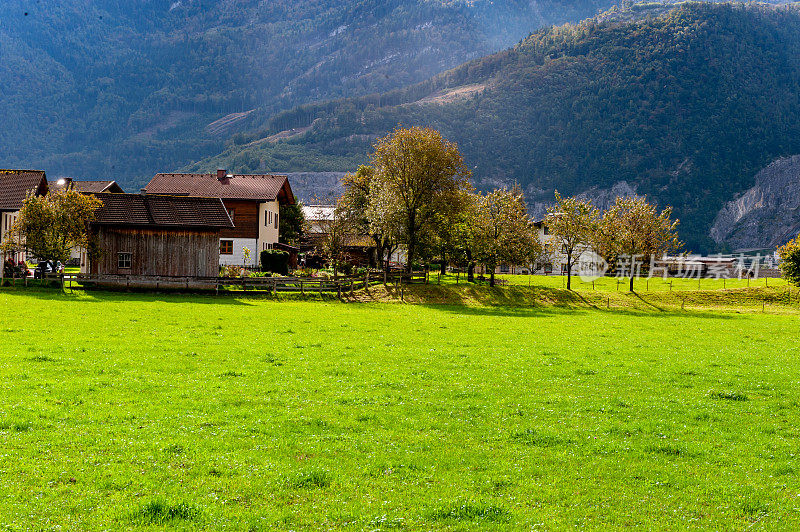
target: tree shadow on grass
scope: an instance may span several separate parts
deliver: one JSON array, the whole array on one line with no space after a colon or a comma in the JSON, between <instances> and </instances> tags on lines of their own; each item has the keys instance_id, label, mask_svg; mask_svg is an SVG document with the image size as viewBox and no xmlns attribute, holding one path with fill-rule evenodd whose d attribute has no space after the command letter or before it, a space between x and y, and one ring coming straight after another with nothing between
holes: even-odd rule
<instances>
[{"instance_id":1,"label":"tree shadow on grass","mask_svg":"<svg viewBox=\"0 0 800 532\"><path fill-rule=\"evenodd\" d=\"M593 301L576 292L564 289L535 287L527 288L505 288L471 287L465 290L451 290L444 296L416 300L409 294L406 300L409 304L418 304L422 306L454 313L472 315L530 317L550 315L572 315L594 312L636 317L690 317L723 320L746 317L742 315L722 313L715 309L685 310L663 308L635 293L629 296L642 304L634 307L614 307L609 298L608 308L604 303L606 298L599 301ZM616 306L621 302L617 299Z\"/></svg>"},{"instance_id":2,"label":"tree shadow on grass","mask_svg":"<svg viewBox=\"0 0 800 532\"><path fill-rule=\"evenodd\" d=\"M20 297L51 301L88 303L121 302L153 302L232 305L242 305L249 306L253 304L245 300L237 299L241 294L232 295L224 294L183 292L179 291L168 292L122 291L96 289L88 290L78 289L72 290L68 288L63 291L59 288L48 288L32 287L24 288L0 288L0 294L12 297Z\"/></svg>"}]
</instances>

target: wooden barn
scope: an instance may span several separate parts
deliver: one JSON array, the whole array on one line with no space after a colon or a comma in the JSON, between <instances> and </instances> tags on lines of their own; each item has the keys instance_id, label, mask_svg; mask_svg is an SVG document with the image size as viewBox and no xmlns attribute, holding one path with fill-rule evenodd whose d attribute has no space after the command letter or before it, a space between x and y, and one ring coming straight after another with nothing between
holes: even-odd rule
<instances>
[{"instance_id":1,"label":"wooden barn","mask_svg":"<svg viewBox=\"0 0 800 532\"><path fill-rule=\"evenodd\" d=\"M279 240L280 206L294 204L295 199L286 175L264 174L234 174L219 169L215 174L189 174L159 173L141 190L147 194L162 194L194 197L221 198L235 227L220 231L219 249L220 264L257 266L261 251L275 248ZM246 257L245 247L251 252L248 260Z\"/></svg>"},{"instance_id":2,"label":"wooden barn","mask_svg":"<svg viewBox=\"0 0 800 532\"><path fill-rule=\"evenodd\" d=\"M124 274L142 276L173 276L216 277L219 272L219 239L220 231L234 227L220 198L210 198L111 193L94 194L103 204L96 214L96 221L91 224L91 231L100 250L100 258L90 263L88 274Z\"/></svg>"}]
</instances>

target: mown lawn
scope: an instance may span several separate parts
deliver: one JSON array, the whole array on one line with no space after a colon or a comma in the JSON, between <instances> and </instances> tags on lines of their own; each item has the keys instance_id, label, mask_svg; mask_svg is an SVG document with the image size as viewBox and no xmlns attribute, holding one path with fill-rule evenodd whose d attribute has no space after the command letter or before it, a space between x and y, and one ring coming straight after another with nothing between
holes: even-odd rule
<instances>
[{"instance_id":1,"label":"mown lawn","mask_svg":"<svg viewBox=\"0 0 800 532\"><path fill-rule=\"evenodd\" d=\"M7 529L118 529L170 525L214 529L538 529L643 527L649 529L797 529L800 525L800 312L784 309L782 313L574 308L542 305L535 308L272 300L206 296L114 294L5 289L0 290L0 442L0 516Z\"/></svg>"}]
</instances>

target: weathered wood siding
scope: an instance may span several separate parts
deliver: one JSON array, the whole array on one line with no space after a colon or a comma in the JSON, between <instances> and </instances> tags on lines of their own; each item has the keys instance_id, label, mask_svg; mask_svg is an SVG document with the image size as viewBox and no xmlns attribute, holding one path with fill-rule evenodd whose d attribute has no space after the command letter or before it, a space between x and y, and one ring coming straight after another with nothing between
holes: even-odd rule
<instances>
[{"instance_id":1,"label":"weathered wood siding","mask_svg":"<svg viewBox=\"0 0 800 532\"><path fill-rule=\"evenodd\" d=\"M100 274L162 275L166 276L217 276L219 271L219 230L156 229L143 229L124 227L110 227L104 226L97 229L98 242L103 253L99 260L92 264L91 273ZM120 252L131 252L131 268L118 268L118 256Z\"/></svg>"},{"instance_id":2,"label":"weathered wood siding","mask_svg":"<svg viewBox=\"0 0 800 532\"><path fill-rule=\"evenodd\" d=\"M257 239L259 236L259 205L258 201L247 201L223 200L225 207L228 211L234 210L233 222L235 227L230 229L223 229L220 234L220 238L248 238Z\"/></svg>"}]
</instances>

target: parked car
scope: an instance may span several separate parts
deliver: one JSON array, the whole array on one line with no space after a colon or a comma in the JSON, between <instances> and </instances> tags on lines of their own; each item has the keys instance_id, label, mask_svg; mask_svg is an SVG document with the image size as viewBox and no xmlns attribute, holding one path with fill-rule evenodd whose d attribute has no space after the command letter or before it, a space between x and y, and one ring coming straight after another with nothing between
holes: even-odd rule
<instances>
[{"instance_id":1,"label":"parked car","mask_svg":"<svg viewBox=\"0 0 800 532\"><path fill-rule=\"evenodd\" d=\"M39 261L37 266L34 271L34 279L43 279L46 274L53 273L59 273L63 272L64 268L60 260L54 263L51 261Z\"/></svg>"}]
</instances>

